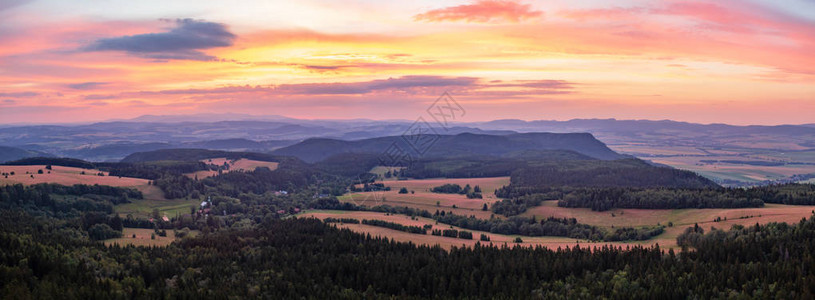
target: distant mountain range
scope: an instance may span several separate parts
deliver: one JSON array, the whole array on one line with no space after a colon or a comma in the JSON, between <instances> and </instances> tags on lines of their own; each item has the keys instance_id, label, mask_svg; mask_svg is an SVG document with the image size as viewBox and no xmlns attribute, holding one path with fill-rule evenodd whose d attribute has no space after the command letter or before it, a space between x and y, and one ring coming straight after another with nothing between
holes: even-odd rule
<instances>
[{"instance_id":1,"label":"distant mountain range","mask_svg":"<svg viewBox=\"0 0 815 300\"><path fill-rule=\"evenodd\" d=\"M401 136L407 132L413 122L404 120L379 121L362 119L350 120L306 120L275 116L258 116L238 114L199 114L191 115L144 116L133 119L76 125L36 125L0 127L0 145L20 149L6 156L10 158L32 155L48 155L73 157L95 161L117 161L132 153L152 150L176 148L198 148L237 151L270 152L313 138L346 141L366 140L374 138ZM698 124L670 121L595 119L578 119L566 121L528 121L508 119L485 122L456 123L446 129L435 125L439 135L451 136L466 133L496 136L535 132L572 133L589 133L614 149L621 148L623 153L646 157L661 154L621 147L631 145L654 147L682 147L712 149L734 147L779 151L804 151L815 148L815 124L771 126L737 126L721 124ZM341 142L338 149L346 149L347 144Z\"/></svg>"},{"instance_id":2,"label":"distant mountain range","mask_svg":"<svg viewBox=\"0 0 815 300\"><path fill-rule=\"evenodd\" d=\"M524 131L551 131L555 132L564 131L597 131L623 133L657 132L667 130L707 133L716 132L725 132L729 134L811 134L815 133L815 124L793 125L777 125L773 126L759 125L740 126L724 124L699 124L666 120L655 121L647 120L586 119L575 119L567 121L547 121L543 120L533 121L527 121L512 119L505 119L478 123L468 123L468 125L486 129Z\"/></svg>"}]
</instances>

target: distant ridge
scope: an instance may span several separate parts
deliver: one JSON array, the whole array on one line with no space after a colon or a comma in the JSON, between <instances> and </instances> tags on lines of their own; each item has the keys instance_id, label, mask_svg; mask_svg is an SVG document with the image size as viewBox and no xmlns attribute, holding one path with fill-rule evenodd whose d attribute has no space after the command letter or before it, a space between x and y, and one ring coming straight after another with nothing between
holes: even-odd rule
<instances>
[{"instance_id":1,"label":"distant ridge","mask_svg":"<svg viewBox=\"0 0 815 300\"><path fill-rule=\"evenodd\" d=\"M164 123L189 122L207 122L230 121L292 121L297 119L276 115L256 115L232 113L202 113L198 114L163 115L144 115L130 119L110 120L113 121L145 122Z\"/></svg>"},{"instance_id":2,"label":"distant ridge","mask_svg":"<svg viewBox=\"0 0 815 300\"><path fill-rule=\"evenodd\" d=\"M531 133L500 135L492 135L463 133L455 135L444 135L438 136L438 140L424 149L415 149L415 145L411 145L401 136L393 136L351 141L346 141L334 139L318 138L309 139L297 144L276 150L273 154L297 157L307 162L316 162L340 153L381 153L395 143L402 149L413 151L424 151L423 156L430 157L447 157L471 155L486 155L499 156L526 150L569 150L598 159L609 160L626 158L611 149L588 133Z\"/></svg>"},{"instance_id":3,"label":"distant ridge","mask_svg":"<svg viewBox=\"0 0 815 300\"><path fill-rule=\"evenodd\" d=\"M37 151L28 150L12 147L0 146L0 163L19 160L25 158L33 157L52 156L52 155L45 153Z\"/></svg>"},{"instance_id":4,"label":"distant ridge","mask_svg":"<svg viewBox=\"0 0 815 300\"><path fill-rule=\"evenodd\" d=\"M559 130L588 131L624 132L638 132L668 130L699 131L724 131L736 134L756 133L771 134L815 134L815 124L791 125L733 125L716 123L712 124L702 124L668 120L628 120L606 119L572 119L567 121L539 120L527 121L515 119L502 119L493 121L468 123L467 126L473 126L485 129L531 131L538 131L554 129Z\"/></svg>"},{"instance_id":5,"label":"distant ridge","mask_svg":"<svg viewBox=\"0 0 815 300\"><path fill-rule=\"evenodd\" d=\"M224 157L230 159L236 159L243 158L261 161L279 162L282 158L274 155L261 153L247 152L235 152L215 150L199 149L161 149L159 150L133 153L120 161L124 163L137 163L157 161L196 161L204 159Z\"/></svg>"}]
</instances>

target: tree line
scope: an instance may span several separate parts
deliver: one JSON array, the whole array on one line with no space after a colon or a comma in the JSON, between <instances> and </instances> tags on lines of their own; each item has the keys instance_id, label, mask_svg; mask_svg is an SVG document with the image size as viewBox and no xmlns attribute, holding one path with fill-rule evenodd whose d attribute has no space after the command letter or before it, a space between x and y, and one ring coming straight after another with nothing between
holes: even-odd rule
<instances>
[{"instance_id":1,"label":"tree line","mask_svg":"<svg viewBox=\"0 0 815 300\"><path fill-rule=\"evenodd\" d=\"M468 229L507 235L540 236L555 236L566 237L596 241L647 240L664 232L664 227L660 226L635 228L629 227L616 228L611 231L595 226L578 223L575 218L559 218L551 217L538 220L534 217L530 218L517 216L504 219L482 219L472 216L468 217L451 213L435 216L437 222Z\"/></svg>"},{"instance_id":2,"label":"tree line","mask_svg":"<svg viewBox=\"0 0 815 300\"><path fill-rule=\"evenodd\" d=\"M360 223L367 225L382 227L400 231L416 234L426 234L427 230L425 227L406 225L401 224L392 222L375 219L363 219Z\"/></svg>"},{"instance_id":3,"label":"tree line","mask_svg":"<svg viewBox=\"0 0 815 300\"><path fill-rule=\"evenodd\" d=\"M538 206L542 201L558 200L558 206L572 208L590 208L595 211L605 211L615 208L659 209L706 208L736 208L761 207L766 203L773 203L793 205L815 205L815 184L785 184L746 188L704 188L698 189L676 188L598 187L518 187L511 184L495 190L498 197L508 198L493 204L492 209L495 213L510 216L522 213L528 208Z\"/></svg>"}]
</instances>

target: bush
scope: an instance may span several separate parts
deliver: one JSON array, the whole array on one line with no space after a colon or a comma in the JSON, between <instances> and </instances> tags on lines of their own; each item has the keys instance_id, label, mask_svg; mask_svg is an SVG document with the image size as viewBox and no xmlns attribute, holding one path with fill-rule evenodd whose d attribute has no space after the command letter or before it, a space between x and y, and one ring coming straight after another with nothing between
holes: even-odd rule
<instances>
[{"instance_id":1,"label":"bush","mask_svg":"<svg viewBox=\"0 0 815 300\"><path fill-rule=\"evenodd\" d=\"M88 229L88 233L90 238L94 240L102 240L114 238L118 238L122 236L121 232L115 230L108 225L103 223L99 223L92 226Z\"/></svg>"},{"instance_id":2,"label":"bush","mask_svg":"<svg viewBox=\"0 0 815 300\"><path fill-rule=\"evenodd\" d=\"M397 223L380 220L375 219L371 220L363 219L361 223L367 225L383 227L415 234L426 234L426 229L422 227L416 226L408 226Z\"/></svg>"},{"instance_id":3,"label":"bush","mask_svg":"<svg viewBox=\"0 0 815 300\"><path fill-rule=\"evenodd\" d=\"M190 231L190 229L186 227L185 227L179 231L175 231L175 237L178 238L183 238L189 235Z\"/></svg>"},{"instance_id":4,"label":"bush","mask_svg":"<svg viewBox=\"0 0 815 300\"><path fill-rule=\"evenodd\" d=\"M435 187L431 189L431 192L438 193L458 194L462 192L463 188L460 185L456 184L443 184L445 185Z\"/></svg>"},{"instance_id":5,"label":"bush","mask_svg":"<svg viewBox=\"0 0 815 300\"><path fill-rule=\"evenodd\" d=\"M442 231L442 236L448 237L452 237L454 238L458 237L458 231L454 229L447 229Z\"/></svg>"},{"instance_id":6,"label":"bush","mask_svg":"<svg viewBox=\"0 0 815 300\"><path fill-rule=\"evenodd\" d=\"M399 191L398 193L401 194L407 194L408 192L408 190L404 187L402 187Z\"/></svg>"},{"instance_id":7,"label":"bush","mask_svg":"<svg viewBox=\"0 0 815 300\"><path fill-rule=\"evenodd\" d=\"M323 222L328 223L335 223L354 224L360 224L360 222L358 219L350 218L334 218L330 217L324 219Z\"/></svg>"}]
</instances>

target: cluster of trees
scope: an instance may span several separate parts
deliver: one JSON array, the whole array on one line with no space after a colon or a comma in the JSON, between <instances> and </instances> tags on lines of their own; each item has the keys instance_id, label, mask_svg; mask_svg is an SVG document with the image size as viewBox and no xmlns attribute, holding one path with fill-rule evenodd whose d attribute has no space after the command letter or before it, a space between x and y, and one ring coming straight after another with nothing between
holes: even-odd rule
<instances>
[{"instance_id":1,"label":"cluster of trees","mask_svg":"<svg viewBox=\"0 0 815 300\"><path fill-rule=\"evenodd\" d=\"M511 174L511 185L515 187L545 187L560 186L583 187L661 187L684 188L708 188L719 187L715 183L692 172L670 168L652 166L638 159L625 159L612 161L575 161L563 163L555 163L518 169Z\"/></svg>"},{"instance_id":2,"label":"cluster of trees","mask_svg":"<svg viewBox=\"0 0 815 300\"><path fill-rule=\"evenodd\" d=\"M29 216L30 220L16 225L31 229L41 229L45 226L72 228L77 234L88 237L92 240L100 240L121 237L125 221L117 214L113 214L113 205L123 203L132 198L142 198L141 193L131 189L96 185L92 186L86 185L63 186L54 184L41 184L26 186L18 184L12 185L0 186L0 210L6 214L18 216L23 215Z\"/></svg>"},{"instance_id":3,"label":"cluster of trees","mask_svg":"<svg viewBox=\"0 0 815 300\"><path fill-rule=\"evenodd\" d=\"M356 224L360 224L360 222L358 219L350 218L334 218L331 217L323 219L323 222L328 223L333 223Z\"/></svg>"},{"instance_id":4,"label":"cluster of trees","mask_svg":"<svg viewBox=\"0 0 815 300\"><path fill-rule=\"evenodd\" d=\"M142 199L142 194L138 191L133 189L94 185L81 185L65 186L54 184L39 184L27 186L17 184L13 185L0 186L0 209L11 209L22 210L36 214L42 214L61 218L76 217L83 212L101 212L107 214L113 213L113 204L129 203L131 199Z\"/></svg>"},{"instance_id":5,"label":"cluster of trees","mask_svg":"<svg viewBox=\"0 0 815 300\"><path fill-rule=\"evenodd\" d=\"M463 228L500 234L511 235L536 236L558 236L599 241L642 240L646 240L662 233L664 229L660 226L637 228L626 227L616 228L610 232L603 228L579 223L573 218L557 218L551 217L538 221L535 217L531 218L515 216L505 219L482 219L472 216L468 217L451 213L434 216L438 222Z\"/></svg>"},{"instance_id":6,"label":"cluster of trees","mask_svg":"<svg viewBox=\"0 0 815 300\"><path fill-rule=\"evenodd\" d=\"M353 185L349 188L351 192L360 192L381 191L390 191L391 189L392 188L386 186L382 183L366 182L364 182L362 187L357 189L356 185Z\"/></svg>"},{"instance_id":7,"label":"cluster of trees","mask_svg":"<svg viewBox=\"0 0 815 300\"><path fill-rule=\"evenodd\" d=\"M445 229L441 230L437 229L433 229L431 233L432 235L437 236L466 239L471 240L473 236L471 232L465 231L461 231L453 229Z\"/></svg>"},{"instance_id":8,"label":"cluster of trees","mask_svg":"<svg viewBox=\"0 0 815 300\"><path fill-rule=\"evenodd\" d=\"M763 186L750 188L745 191L747 195L759 198L766 203L772 203L794 205L815 205L815 184L805 184L789 183L791 184L786 184Z\"/></svg>"},{"instance_id":9,"label":"cluster of trees","mask_svg":"<svg viewBox=\"0 0 815 300\"><path fill-rule=\"evenodd\" d=\"M263 220L249 227L234 227L183 239L166 247L135 247L105 246L84 236L79 229L62 226L42 226L50 222L18 211L0 210L0 248L4 249L0 259L0 298L271 298L279 299L300 298L533 298L560 299L583 298L811 298L815 293L815 275L809 267L815 264L811 251L815 242L815 220L810 219L795 225L774 224L707 233L688 243L696 250L677 253L654 247L632 246L626 249L606 246L594 249L575 247L553 250L540 247L501 247L478 245L473 247L445 249L398 242L333 227L314 219Z\"/></svg>"},{"instance_id":10,"label":"cluster of trees","mask_svg":"<svg viewBox=\"0 0 815 300\"><path fill-rule=\"evenodd\" d=\"M657 188L615 187L579 187L559 186L522 187L511 184L496 190L496 195L505 199L492 205L492 209L495 213L511 216L523 213L527 208L540 205L541 201L560 199L558 206L573 208L590 208L596 211L604 211L616 208L664 209L698 208L734 208L761 207L766 203L775 203L793 205L815 205L815 184L785 184L746 188L700 188L696 189L663 187Z\"/></svg>"},{"instance_id":11,"label":"cluster of trees","mask_svg":"<svg viewBox=\"0 0 815 300\"><path fill-rule=\"evenodd\" d=\"M642 240L646 240L664 233L664 226L647 226L639 228L626 227L616 228L612 231L606 234L603 238L604 241L619 241Z\"/></svg>"},{"instance_id":12,"label":"cluster of trees","mask_svg":"<svg viewBox=\"0 0 815 300\"><path fill-rule=\"evenodd\" d=\"M447 177L445 178L469 178L488 177L509 176L513 170L526 166L528 162L518 159L514 159L494 157L464 157L462 158L432 158L417 160L401 171L399 175L403 177L409 177L418 179Z\"/></svg>"},{"instance_id":13,"label":"cluster of trees","mask_svg":"<svg viewBox=\"0 0 815 300\"><path fill-rule=\"evenodd\" d=\"M508 217L518 215L524 212L529 208L539 206L543 201L560 199L562 193L557 193L553 192L551 193L544 193L523 195L510 199L503 199L500 201L494 203L491 208L494 213L504 215Z\"/></svg>"},{"instance_id":14,"label":"cluster of trees","mask_svg":"<svg viewBox=\"0 0 815 300\"><path fill-rule=\"evenodd\" d=\"M394 178L394 177L398 178L400 175L399 169L395 169L391 170L390 169L384 173L383 176L385 178Z\"/></svg>"},{"instance_id":15,"label":"cluster of trees","mask_svg":"<svg viewBox=\"0 0 815 300\"><path fill-rule=\"evenodd\" d=\"M472 187L467 183L464 188L457 184L444 184L444 185L431 188L431 192L438 193L457 194L466 195L467 198L474 199L476 198L481 199L482 197L481 190L480 186L476 185L475 187Z\"/></svg>"},{"instance_id":16,"label":"cluster of trees","mask_svg":"<svg viewBox=\"0 0 815 300\"><path fill-rule=\"evenodd\" d=\"M54 165L87 169L93 169L97 167L97 165L93 163L78 159L70 158L39 157L30 157L4 163L4 165Z\"/></svg>"},{"instance_id":17,"label":"cluster of trees","mask_svg":"<svg viewBox=\"0 0 815 300\"><path fill-rule=\"evenodd\" d=\"M141 178L145 179L154 180L171 175L179 176L185 173L191 173L199 171L212 170L219 170L220 167L202 162L198 161L159 161L155 162L131 163L99 163L98 167L109 172L109 176L115 176Z\"/></svg>"},{"instance_id":18,"label":"cluster of trees","mask_svg":"<svg viewBox=\"0 0 815 300\"><path fill-rule=\"evenodd\" d=\"M382 227L405 232L417 234L425 234L427 233L424 227L405 225L397 223L391 222L375 219L369 220L364 218L361 223L367 225Z\"/></svg>"},{"instance_id":19,"label":"cluster of trees","mask_svg":"<svg viewBox=\"0 0 815 300\"><path fill-rule=\"evenodd\" d=\"M102 240L122 237L122 233L121 229L117 230L113 228L107 224L103 223L95 224L89 228L87 230L89 237L94 240Z\"/></svg>"},{"instance_id":20,"label":"cluster of trees","mask_svg":"<svg viewBox=\"0 0 815 300\"><path fill-rule=\"evenodd\" d=\"M772 276L781 276L786 278L795 274L806 274L802 276L813 276L808 266L812 266L813 259L811 250L815 243L815 213L812 217L803 219L796 224L779 223L757 224L752 226L734 225L728 230L719 229L714 227L707 233L699 226L690 227L677 237L677 243L691 257L713 262L727 262L736 259L743 263L749 263L756 264L759 268L775 264L784 267L784 274L775 274ZM815 280L807 282L812 284Z\"/></svg>"},{"instance_id":21,"label":"cluster of trees","mask_svg":"<svg viewBox=\"0 0 815 300\"><path fill-rule=\"evenodd\" d=\"M573 190L564 196L557 204L562 207L579 207L590 208L596 211L604 211L614 208L670 209L693 208L730 208L761 207L765 204L761 199L750 195L744 189L726 189L722 188L712 189L689 189L655 188L646 189L638 188L583 188Z\"/></svg>"},{"instance_id":22,"label":"cluster of trees","mask_svg":"<svg viewBox=\"0 0 815 300\"><path fill-rule=\"evenodd\" d=\"M572 189L563 192L564 196L557 204L562 207L579 207L590 208L596 211L604 211L613 208L673 209L688 208L731 208L760 207L767 203L775 203L793 205L815 205L815 185L807 184L783 184L744 189L740 188L716 188L694 189L659 188L585 188Z\"/></svg>"}]
</instances>

